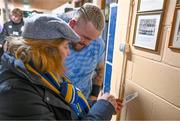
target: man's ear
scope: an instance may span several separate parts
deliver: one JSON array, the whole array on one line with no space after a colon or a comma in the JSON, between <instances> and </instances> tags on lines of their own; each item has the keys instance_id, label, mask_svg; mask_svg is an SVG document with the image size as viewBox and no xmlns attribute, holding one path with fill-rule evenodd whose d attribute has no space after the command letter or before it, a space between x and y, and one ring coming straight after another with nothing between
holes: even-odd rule
<instances>
[{"instance_id":1,"label":"man's ear","mask_svg":"<svg viewBox=\"0 0 180 121\"><path fill-rule=\"evenodd\" d=\"M73 19L69 21L69 26L72 28L76 27L74 26L77 25L77 20Z\"/></svg>"}]
</instances>

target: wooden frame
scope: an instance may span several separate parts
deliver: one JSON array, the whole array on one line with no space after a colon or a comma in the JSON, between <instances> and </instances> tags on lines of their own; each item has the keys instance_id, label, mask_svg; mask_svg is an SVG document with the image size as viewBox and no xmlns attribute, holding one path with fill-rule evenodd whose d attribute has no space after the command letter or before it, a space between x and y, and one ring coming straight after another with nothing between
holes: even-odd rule
<instances>
[{"instance_id":1,"label":"wooden frame","mask_svg":"<svg viewBox=\"0 0 180 121\"><path fill-rule=\"evenodd\" d=\"M138 12L153 11L157 11L161 10L162 11L164 7L164 0L139 0L138 5Z\"/></svg>"},{"instance_id":2,"label":"wooden frame","mask_svg":"<svg viewBox=\"0 0 180 121\"><path fill-rule=\"evenodd\" d=\"M157 45L158 45L157 41L159 37L160 33L160 26L162 13L160 12L156 13L151 13L141 14L137 14L136 21L136 23L134 32L135 34L134 33L133 45L137 47L143 48L155 51L156 49L157 51Z\"/></svg>"},{"instance_id":3,"label":"wooden frame","mask_svg":"<svg viewBox=\"0 0 180 121\"><path fill-rule=\"evenodd\" d=\"M173 25L172 26L170 38L169 45L168 47L170 48L179 49L180 51L180 7L176 7L173 19Z\"/></svg>"},{"instance_id":4,"label":"wooden frame","mask_svg":"<svg viewBox=\"0 0 180 121\"><path fill-rule=\"evenodd\" d=\"M180 0L177 0L176 4L180 4Z\"/></svg>"}]
</instances>

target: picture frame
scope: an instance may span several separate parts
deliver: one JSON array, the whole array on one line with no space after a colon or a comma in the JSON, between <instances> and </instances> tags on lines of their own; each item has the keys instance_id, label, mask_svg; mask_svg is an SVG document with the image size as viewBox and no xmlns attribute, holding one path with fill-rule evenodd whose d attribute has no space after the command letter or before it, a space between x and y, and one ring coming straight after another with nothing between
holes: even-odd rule
<instances>
[{"instance_id":1,"label":"picture frame","mask_svg":"<svg viewBox=\"0 0 180 121\"><path fill-rule=\"evenodd\" d=\"M137 14L136 21L135 30L134 34L133 45L136 47L138 47L151 50L156 51L157 49L158 42L157 41L159 37L160 31L160 26L162 13L146 13L144 14Z\"/></svg>"},{"instance_id":2,"label":"picture frame","mask_svg":"<svg viewBox=\"0 0 180 121\"><path fill-rule=\"evenodd\" d=\"M177 0L176 4L180 4L180 0Z\"/></svg>"},{"instance_id":3,"label":"picture frame","mask_svg":"<svg viewBox=\"0 0 180 121\"><path fill-rule=\"evenodd\" d=\"M170 48L179 49L180 51L180 7L176 7L174 14L172 27L170 35L170 39L168 47Z\"/></svg>"},{"instance_id":4,"label":"picture frame","mask_svg":"<svg viewBox=\"0 0 180 121\"><path fill-rule=\"evenodd\" d=\"M163 10L164 6L164 0L139 0L138 5L138 12L152 11L156 11Z\"/></svg>"}]
</instances>

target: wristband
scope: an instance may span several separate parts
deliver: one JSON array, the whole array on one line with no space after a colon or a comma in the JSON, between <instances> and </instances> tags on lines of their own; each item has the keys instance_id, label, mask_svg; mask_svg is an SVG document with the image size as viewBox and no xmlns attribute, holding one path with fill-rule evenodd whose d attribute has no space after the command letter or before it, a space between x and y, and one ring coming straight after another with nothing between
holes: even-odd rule
<instances>
[{"instance_id":1,"label":"wristband","mask_svg":"<svg viewBox=\"0 0 180 121\"><path fill-rule=\"evenodd\" d=\"M93 85L92 88L91 95L97 97L98 97L101 87L102 86L97 85Z\"/></svg>"}]
</instances>

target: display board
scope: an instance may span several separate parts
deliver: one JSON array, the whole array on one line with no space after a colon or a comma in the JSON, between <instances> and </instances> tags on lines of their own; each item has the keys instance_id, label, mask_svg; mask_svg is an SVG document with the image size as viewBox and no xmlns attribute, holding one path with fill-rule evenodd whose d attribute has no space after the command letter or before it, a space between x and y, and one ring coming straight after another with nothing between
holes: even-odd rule
<instances>
[{"instance_id":1,"label":"display board","mask_svg":"<svg viewBox=\"0 0 180 121\"><path fill-rule=\"evenodd\" d=\"M105 66L105 74L104 79L103 92L110 92L111 83L112 67L113 59L114 43L116 26L117 10L117 5L116 3L112 3L111 2L110 7L109 22L108 29L109 27L108 32L106 44L106 51Z\"/></svg>"}]
</instances>

